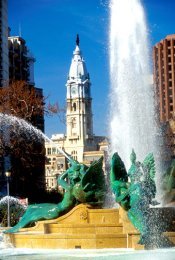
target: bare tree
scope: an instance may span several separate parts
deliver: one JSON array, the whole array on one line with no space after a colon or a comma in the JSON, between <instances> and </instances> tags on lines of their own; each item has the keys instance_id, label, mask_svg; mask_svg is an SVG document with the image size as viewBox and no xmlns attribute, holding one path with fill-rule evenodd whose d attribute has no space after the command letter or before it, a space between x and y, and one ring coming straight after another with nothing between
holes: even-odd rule
<instances>
[{"instance_id":1,"label":"bare tree","mask_svg":"<svg viewBox=\"0 0 175 260\"><path fill-rule=\"evenodd\" d=\"M12 192L14 195L25 196L29 197L29 199L33 200L44 182L44 171L45 153L43 140L32 139L30 135L25 132L19 134L17 130L14 125L9 127L8 134L8 142L4 137L4 133L0 129L0 156L10 156L11 162L13 185L11 185ZM60 115L64 113L64 109L60 108L58 104L46 104L48 97L44 97L40 89L29 85L23 81L13 81L7 86L0 89L0 113L10 114L23 119L29 122L33 125L43 130L38 121L42 120L45 115Z\"/></svg>"},{"instance_id":2,"label":"bare tree","mask_svg":"<svg viewBox=\"0 0 175 260\"><path fill-rule=\"evenodd\" d=\"M0 88L0 112L11 114L22 118L28 121L31 121L33 116L47 114L45 115L56 114L60 112L63 112L63 109L59 108L58 104L50 104L46 105L46 101L48 97L44 97L41 92L40 89L36 88L35 87L30 85L24 81L14 81L6 87Z\"/></svg>"}]
</instances>

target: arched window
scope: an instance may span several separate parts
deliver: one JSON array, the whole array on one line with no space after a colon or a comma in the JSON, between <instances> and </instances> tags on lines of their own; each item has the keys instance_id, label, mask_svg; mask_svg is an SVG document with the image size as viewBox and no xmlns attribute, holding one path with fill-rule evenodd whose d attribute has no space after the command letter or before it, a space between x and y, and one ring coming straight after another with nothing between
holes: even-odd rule
<instances>
[{"instance_id":1,"label":"arched window","mask_svg":"<svg viewBox=\"0 0 175 260\"><path fill-rule=\"evenodd\" d=\"M73 111L76 111L76 103L73 103Z\"/></svg>"}]
</instances>

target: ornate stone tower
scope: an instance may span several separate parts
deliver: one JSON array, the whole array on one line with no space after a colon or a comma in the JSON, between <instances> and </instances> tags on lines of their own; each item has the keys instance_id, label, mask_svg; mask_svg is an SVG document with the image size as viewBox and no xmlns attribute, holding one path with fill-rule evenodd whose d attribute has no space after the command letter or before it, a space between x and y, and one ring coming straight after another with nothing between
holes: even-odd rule
<instances>
[{"instance_id":1,"label":"ornate stone tower","mask_svg":"<svg viewBox=\"0 0 175 260\"><path fill-rule=\"evenodd\" d=\"M79 36L77 35L76 43L76 47L73 53L73 56L66 85L67 89L67 113L66 117L67 129L67 135L65 147L67 152L71 154L74 158L80 161L84 160L82 157L84 151L89 151L94 149L93 134L93 124L92 107L91 102L92 104L91 91L91 86L89 74L87 71L85 62L82 56L82 53L79 47Z\"/></svg>"},{"instance_id":2,"label":"ornate stone tower","mask_svg":"<svg viewBox=\"0 0 175 260\"><path fill-rule=\"evenodd\" d=\"M59 147L70 155L75 159L87 165L98 159L102 156L104 157L104 171L105 167L108 153L107 154L109 142L105 136L98 136L94 135L93 130L92 100L91 95L91 84L89 74L86 69L86 65L79 47L79 38L77 34L76 45L70 67L68 78L66 84L67 96L66 100L67 104L66 125L66 134L56 134L51 136L52 143L47 141L45 144L46 152L47 162L45 166L47 190L51 190L57 188L57 176L61 174L66 170L67 166L67 161L64 155L60 154L57 147Z\"/></svg>"}]
</instances>

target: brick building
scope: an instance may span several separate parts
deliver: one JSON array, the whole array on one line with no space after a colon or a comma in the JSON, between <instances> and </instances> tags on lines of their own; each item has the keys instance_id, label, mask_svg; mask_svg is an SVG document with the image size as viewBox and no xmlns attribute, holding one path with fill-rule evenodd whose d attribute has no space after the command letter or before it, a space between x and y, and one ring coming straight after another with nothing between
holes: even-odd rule
<instances>
[{"instance_id":1,"label":"brick building","mask_svg":"<svg viewBox=\"0 0 175 260\"><path fill-rule=\"evenodd\" d=\"M153 51L154 74L154 80L156 87L156 91L158 95L158 99L160 115L160 120L161 122L165 122L169 120L172 116L172 115L175 110L175 34L171 35L169 35L154 46Z\"/></svg>"},{"instance_id":2,"label":"brick building","mask_svg":"<svg viewBox=\"0 0 175 260\"><path fill-rule=\"evenodd\" d=\"M173 35L168 35L162 40L155 45L153 49L153 56L154 76L154 80L158 101L159 114L160 122L163 125L166 139L167 146L170 148L170 152L173 158L175 155L175 130L174 126L175 122L175 34L171 34Z\"/></svg>"}]
</instances>

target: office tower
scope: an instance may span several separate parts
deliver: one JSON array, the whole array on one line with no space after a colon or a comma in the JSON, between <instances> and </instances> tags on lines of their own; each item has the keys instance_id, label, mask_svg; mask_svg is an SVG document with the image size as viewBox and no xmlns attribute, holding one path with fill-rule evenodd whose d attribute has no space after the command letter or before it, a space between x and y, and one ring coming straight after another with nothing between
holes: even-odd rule
<instances>
[{"instance_id":1,"label":"office tower","mask_svg":"<svg viewBox=\"0 0 175 260\"><path fill-rule=\"evenodd\" d=\"M153 55L154 77L154 81L158 98L159 109L160 117L160 121L163 122L167 122L172 116L173 112L175 112L175 34L171 35L169 35L154 46L153 51Z\"/></svg>"},{"instance_id":2,"label":"office tower","mask_svg":"<svg viewBox=\"0 0 175 260\"><path fill-rule=\"evenodd\" d=\"M9 36L8 38L9 58L9 79L12 80L22 80L26 81L29 85L35 85L34 80L34 65L35 59L29 50L24 39L22 37L16 36Z\"/></svg>"},{"instance_id":3,"label":"office tower","mask_svg":"<svg viewBox=\"0 0 175 260\"><path fill-rule=\"evenodd\" d=\"M1 0L0 3L0 87L4 86L8 81L9 75L9 69L8 50L8 24L7 5L7 0Z\"/></svg>"}]
</instances>

